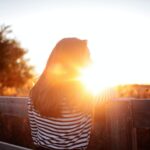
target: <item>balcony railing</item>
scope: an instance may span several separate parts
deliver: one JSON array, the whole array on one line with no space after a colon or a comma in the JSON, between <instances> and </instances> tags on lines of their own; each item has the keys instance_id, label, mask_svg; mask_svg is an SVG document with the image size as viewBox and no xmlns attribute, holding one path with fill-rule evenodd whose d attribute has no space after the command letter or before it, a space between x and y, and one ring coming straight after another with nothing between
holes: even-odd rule
<instances>
[{"instance_id":1,"label":"balcony railing","mask_svg":"<svg viewBox=\"0 0 150 150\"><path fill-rule=\"evenodd\" d=\"M95 115L94 128L92 132L93 136L92 136L89 148L96 150L102 149L103 150L149 150L150 148L150 107L150 100L117 99L105 105L105 109L96 108ZM32 139L31 137L28 117L27 108L27 101L28 97L2 97L1 95L0 100L0 149L5 150L21 150L33 149Z\"/></svg>"}]
</instances>

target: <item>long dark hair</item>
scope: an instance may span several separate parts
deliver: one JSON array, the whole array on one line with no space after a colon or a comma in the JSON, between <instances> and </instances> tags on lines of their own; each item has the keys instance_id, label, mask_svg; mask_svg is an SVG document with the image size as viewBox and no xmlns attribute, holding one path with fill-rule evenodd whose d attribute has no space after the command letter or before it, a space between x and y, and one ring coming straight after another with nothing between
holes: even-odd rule
<instances>
[{"instance_id":1,"label":"long dark hair","mask_svg":"<svg viewBox=\"0 0 150 150\"><path fill-rule=\"evenodd\" d=\"M56 117L60 117L61 115L61 107L60 105L62 100L65 98L69 107L72 107L72 109L75 107L82 111L86 111L91 104L90 102L91 98L90 96L82 85L76 78L79 73L78 69L83 67L87 65L90 61L90 55L89 51L87 47L87 41L85 40L81 40L77 38L64 38L56 44L50 55L45 68L39 79L32 89L30 93L30 96L32 100L34 107L41 115L45 116Z\"/></svg>"}]
</instances>

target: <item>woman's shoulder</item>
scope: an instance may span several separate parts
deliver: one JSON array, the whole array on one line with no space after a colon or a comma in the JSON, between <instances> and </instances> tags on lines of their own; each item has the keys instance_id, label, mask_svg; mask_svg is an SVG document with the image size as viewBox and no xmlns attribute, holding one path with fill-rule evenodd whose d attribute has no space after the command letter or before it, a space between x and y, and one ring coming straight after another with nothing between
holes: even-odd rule
<instances>
[{"instance_id":1,"label":"woman's shoulder","mask_svg":"<svg viewBox=\"0 0 150 150\"><path fill-rule=\"evenodd\" d=\"M28 97L27 100L27 105L33 105L33 103L31 97Z\"/></svg>"},{"instance_id":2,"label":"woman's shoulder","mask_svg":"<svg viewBox=\"0 0 150 150\"><path fill-rule=\"evenodd\" d=\"M27 99L27 105L28 111L35 111L32 99L33 98L29 97Z\"/></svg>"}]
</instances>

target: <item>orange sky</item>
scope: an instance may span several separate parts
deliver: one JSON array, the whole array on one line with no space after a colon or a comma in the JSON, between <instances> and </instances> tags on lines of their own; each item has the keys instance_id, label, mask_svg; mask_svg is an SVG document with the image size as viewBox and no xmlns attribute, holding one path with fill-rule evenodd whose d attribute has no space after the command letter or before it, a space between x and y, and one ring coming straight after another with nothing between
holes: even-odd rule
<instances>
[{"instance_id":1,"label":"orange sky","mask_svg":"<svg viewBox=\"0 0 150 150\"><path fill-rule=\"evenodd\" d=\"M65 37L78 37L82 39L86 39L90 42L88 43L95 66L99 69L99 76L103 76L104 80L119 83L150 83L150 68L149 70L150 58L149 54L150 46L149 42L150 40L150 2L145 0L134 1L132 0L129 1L123 0L119 2L115 1L97 1L95 0L91 1L77 0L76 2L68 1L50 1L46 0L40 1L21 1L15 0L12 2L11 0L7 0L0 3L0 24L11 25L15 37L20 41L22 46L28 50L28 54L26 57L30 58L30 63L36 66L36 71L40 74L44 67L48 57L52 49L58 40Z\"/></svg>"}]
</instances>

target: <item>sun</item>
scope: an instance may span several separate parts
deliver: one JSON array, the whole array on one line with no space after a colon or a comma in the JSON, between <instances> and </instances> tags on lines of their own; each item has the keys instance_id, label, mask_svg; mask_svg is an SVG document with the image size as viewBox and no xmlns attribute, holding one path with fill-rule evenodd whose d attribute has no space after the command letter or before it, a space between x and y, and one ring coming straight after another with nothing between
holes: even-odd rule
<instances>
[{"instance_id":1,"label":"sun","mask_svg":"<svg viewBox=\"0 0 150 150\"><path fill-rule=\"evenodd\" d=\"M98 65L95 64L91 65L81 69L80 71L80 75L78 79L81 81L87 90L91 92L92 94L97 95L101 92L107 88L109 88L115 85L116 84L111 81L113 80L109 80L106 76L106 74L105 76L103 71L102 73L99 69Z\"/></svg>"}]
</instances>

